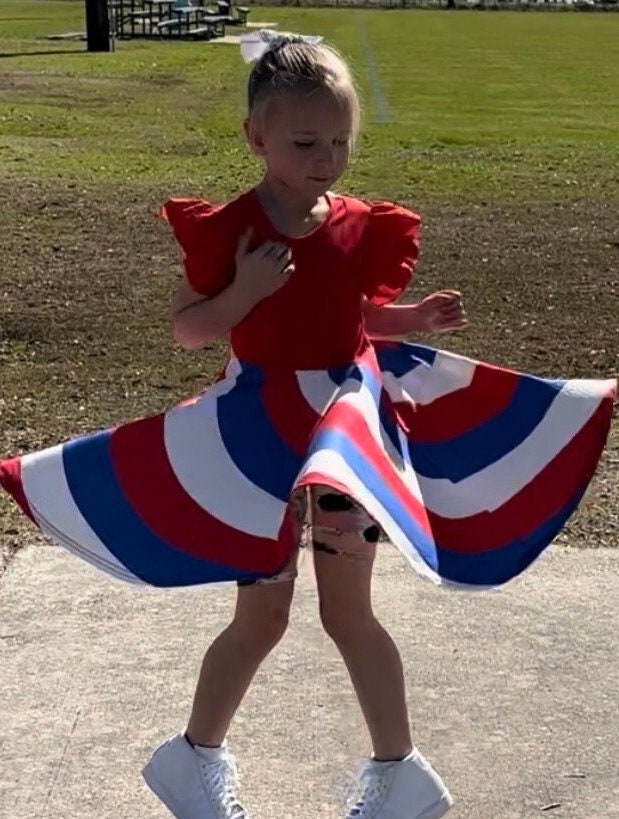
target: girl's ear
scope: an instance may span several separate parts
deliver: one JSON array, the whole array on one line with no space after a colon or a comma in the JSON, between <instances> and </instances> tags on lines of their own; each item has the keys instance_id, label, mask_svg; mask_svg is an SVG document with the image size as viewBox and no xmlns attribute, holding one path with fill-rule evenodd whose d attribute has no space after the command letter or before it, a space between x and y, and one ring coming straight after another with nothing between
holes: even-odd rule
<instances>
[{"instance_id":1,"label":"girl's ear","mask_svg":"<svg viewBox=\"0 0 619 819\"><path fill-rule=\"evenodd\" d=\"M264 140L258 123L250 118L246 118L243 123L244 132L248 144L252 152L257 156L264 156Z\"/></svg>"}]
</instances>

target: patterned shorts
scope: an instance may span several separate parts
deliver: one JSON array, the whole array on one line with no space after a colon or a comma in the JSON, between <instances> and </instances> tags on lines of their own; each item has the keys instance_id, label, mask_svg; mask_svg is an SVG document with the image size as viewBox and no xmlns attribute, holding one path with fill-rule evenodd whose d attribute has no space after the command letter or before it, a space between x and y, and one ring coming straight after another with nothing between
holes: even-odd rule
<instances>
[{"instance_id":1,"label":"patterned shorts","mask_svg":"<svg viewBox=\"0 0 619 819\"><path fill-rule=\"evenodd\" d=\"M317 485L296 494L291 501L294 516L299 528L299 548L311 546L314 551L347 557L372 559L375 553L376 545L381 536L381 529L361 505L348 495L337 492L326 486ZM263 585L291 581L297 576L298 550L292 557L289 565L276 575L269 578L239 582L238 586Z\"/></svg>"}]
</instances>

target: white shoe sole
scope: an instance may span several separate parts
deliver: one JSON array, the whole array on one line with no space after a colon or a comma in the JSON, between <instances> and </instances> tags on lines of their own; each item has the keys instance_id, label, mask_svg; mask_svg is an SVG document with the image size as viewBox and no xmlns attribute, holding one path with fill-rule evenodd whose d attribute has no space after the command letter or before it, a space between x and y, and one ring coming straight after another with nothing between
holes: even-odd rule
<instances>
[{"instance_id":1,"label":"white shoe sole","mask_svg":"<svg viewBox=\"0 0 619 819\"><path fill-rule=\"evenodd\" d=\"M187 819L186 815L180 812L180 807L170 795L166 788L161 783L154 772L152 763L150 762L142 769L142 775L146 783L151 790L170 811L176 819ZM416 819L440 819L450 810L453 805L453 801L450 795L446 794L440 801L427 809L421 814L416 817Z\"/></svg>"},{"instance_id":2,"label":"white shoe sole","mask_svg":"<svg viewBox=\"0 0 619 819\"><path fill-rule=\"evenodd\" d=\"M416 819L440 819L450 810L453 805L453 798L447 793L442 797L438 803L436 803L414 818Z\"/></svg>"},{"instance_id":3,"label":"white shoe sole","mask_svg":"<svg viewBox=\"0 0 619 819\"><path fill-rule=\"evenodd\" d=\"M176 819L187 819L186 814L183 814L180 807L170 795L166 788L162 784L157 777L151 761L142 769L142 775L146 783L151 790L169 810Z\"/></svg>"},{"instance_id":4,"label":"white shoe sole","mask_svg":"<svg viewBox=\"0 0 619 819\"><path fill-rule=\"evenodd\" d=\"M167 789L158 778L154 769L152 759L142 770L142 776L148 786L151 790L169 810L176 819L188 819L187 814L183 812L181 807L171 795ZM244 819L250 819L249 814L243 813Z\"/></svg>"}]
</instances>

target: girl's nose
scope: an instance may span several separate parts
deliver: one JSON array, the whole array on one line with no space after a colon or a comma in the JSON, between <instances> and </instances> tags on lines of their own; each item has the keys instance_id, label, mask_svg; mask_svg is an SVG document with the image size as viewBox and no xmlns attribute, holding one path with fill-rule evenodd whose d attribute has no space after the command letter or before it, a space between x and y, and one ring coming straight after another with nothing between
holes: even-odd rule
<instances>
[{"instance_id":1,"label":"girl's nose","mask_svg":"<svg viewBox=\"0 0 619 819\"><path fill-rule=\"evenodd\" d=\"M337 160L337 153L335 148L326 147L321 150L317 157L317 163L320 168L326 170L330 170L335 167Z\"/></svg>"}]
</instances>

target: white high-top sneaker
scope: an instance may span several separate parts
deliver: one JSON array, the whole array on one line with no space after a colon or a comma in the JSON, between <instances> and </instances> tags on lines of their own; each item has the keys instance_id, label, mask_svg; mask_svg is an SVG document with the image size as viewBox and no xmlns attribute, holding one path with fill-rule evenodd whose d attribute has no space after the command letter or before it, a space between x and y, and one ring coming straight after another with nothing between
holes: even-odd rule
<instances>
[{"instance_id":1,"label":"white high-top sneaker","mask_svg":"<svg viewBox=\"0 0 619 819\"><path fill-rule=\"evenodd\" d=\"M413 750L403 761L387 762L379 762L371 760L367 763L360 777L362 790L360 797L347 815L346 819L439 819L447 813L453 804L453 800L442 780L417 749Z\"/></svg>"},{"instance_id":2,"label":"white high-top sneaker","mask_svg":"<svg viewBox=\"0 0 619 819\"><path fill-rule=\"evenodd\" d=\"M190 744L183 733L167 740L155 750L151 759L143 769L142 774L147 784L177 819L250 819L248 815L237 799L238 781L235 759L225 746L213 751L213 760L202 757Z\"/></svg>"}]
</instances>

